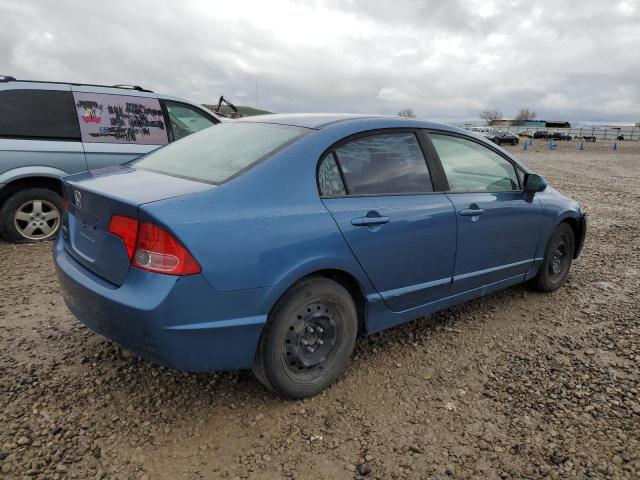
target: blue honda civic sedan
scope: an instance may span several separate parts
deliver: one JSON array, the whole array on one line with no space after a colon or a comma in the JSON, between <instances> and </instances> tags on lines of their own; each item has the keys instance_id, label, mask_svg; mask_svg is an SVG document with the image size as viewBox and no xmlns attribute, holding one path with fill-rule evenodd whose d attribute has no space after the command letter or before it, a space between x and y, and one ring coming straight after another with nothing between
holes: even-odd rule
<instances>
[{"instance_id":1,"label":"blue honda civic sedan","mask_svg":"<svg viewBox=\"0 0 640 480\"><path fill-rule=\"evenodd\" d=\"M224 123L175 142L129 164L66 177L63 225L53 252L67 307L83 324L142 357L162 365L188 371L252 368L261 382L286 398L313 396L334 382L348 363L357 336L370 334L521 282L543 291L554 291L565 281L573 259L579 255L586 233L586 219L578 203L562 195L505 150L476 135L454 127L398 117L314 114L260 116Z\"/></svg>"}]
</instances>

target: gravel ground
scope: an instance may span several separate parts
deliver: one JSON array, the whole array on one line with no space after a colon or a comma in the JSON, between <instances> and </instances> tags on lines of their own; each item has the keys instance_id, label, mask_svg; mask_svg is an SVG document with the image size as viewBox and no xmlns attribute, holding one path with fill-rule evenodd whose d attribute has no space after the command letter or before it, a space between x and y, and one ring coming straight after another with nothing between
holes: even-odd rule
<instances>
[{"instance_id":1,"label":"gravel ground","mask_svg":"<svg viewBox=\"0 0 640 480\"><path fill-rule=\"evenodd\" d=\"M528 151L513 147L520 157L555 186L580 201L591 215L587 242L564 287L552 294L538 294L519 286L358 341L354 361L338 383L316 398L295 402L283 401L266 392L250 373L186 374L164 369L143 361L120 359L115 347L76 322L63 305L50 256L51 245L0 245L0 478L150 479L251 478L509 479L536 478L640 478L640 330L638 312L640 305L640 142L624 142L615 153L607 143L589 144L580 152L576 142L561 143L556 151L549 151L541 141Z\"/></svg>"}]
</instances>

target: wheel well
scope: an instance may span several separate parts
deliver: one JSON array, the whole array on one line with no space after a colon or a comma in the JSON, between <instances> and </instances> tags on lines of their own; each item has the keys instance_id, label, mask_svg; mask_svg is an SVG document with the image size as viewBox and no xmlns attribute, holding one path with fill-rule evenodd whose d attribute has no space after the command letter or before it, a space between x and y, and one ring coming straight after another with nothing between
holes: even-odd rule
<instances>
[{"instance_id":1,"label":"wheel well","mask_svg":"<svg viewBox=\"0 0 640 480\"><path fill-rule=\"evenodd\" d=\"M349 292L355 303L358 316L358 336L366 332L366 298L358 281L350 274L342 270L332 269L326 269L314 272L306 276L322 276L332 280L340 284Z\"/></svg>"},{"instance_id":2,"label":"wheel well","mask_svg":"<svg viewBox=\"0 0 640 480\"><path fill-rule=\"evenodd\" d=\"M565 219L560 223L567 223L571 228L574 234L575 244L574 254L574 258L577 258L577 256L583 241L583 231L577 219L570 217Z\"/></svg>"},{"instance_id":3,"label":"wheel well","mask_svg":"<svg viewBox=\"0 0 640 480\"><path fill-rule=\"evenodd\" d=\"M28 188L46 188L52 190L62 197L62 188L60 179L51 177L27 177L15 180L5 185L0 191L0 204L9 197L18 191Z\"/></svg>"}]
</instances>

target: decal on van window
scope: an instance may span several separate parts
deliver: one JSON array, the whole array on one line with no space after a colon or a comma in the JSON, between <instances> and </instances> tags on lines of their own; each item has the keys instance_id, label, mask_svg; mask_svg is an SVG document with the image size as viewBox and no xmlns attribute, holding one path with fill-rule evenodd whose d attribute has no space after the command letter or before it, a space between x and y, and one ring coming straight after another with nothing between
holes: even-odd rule
<instances>
[{"instance_id":1,"label":"decal on van window","mask_svg":"<svg viewBox=\"0 0 640 480\"><path fill-rule=\"evenodd\" d=\"M81 134L83 142L116 143L128 143L162 145L168 143L167 133L161 108L158 99L133 96L116 95L81 92L73 92L74 99L79 121Z\"/></svg>"}]
</instances>

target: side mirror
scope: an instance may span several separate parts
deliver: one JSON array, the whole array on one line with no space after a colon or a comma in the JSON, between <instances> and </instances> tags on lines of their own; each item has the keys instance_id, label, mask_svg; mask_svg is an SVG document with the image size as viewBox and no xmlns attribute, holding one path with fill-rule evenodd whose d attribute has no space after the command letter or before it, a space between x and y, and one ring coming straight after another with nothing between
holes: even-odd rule
<instances>
[{"instance_id":1,"label":"side mirror","mask_svg":"<svg viewBox=\"0 0 640 480\"><path fill-rule=\"evenodd\" d=\"M524 191L533 193L542 191L546 189L547 183L544 177L540 175L532 173L526 173L524 179Z\"/></svg>"}]
</instances>

